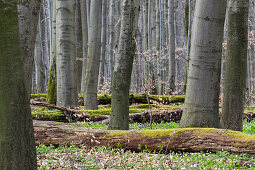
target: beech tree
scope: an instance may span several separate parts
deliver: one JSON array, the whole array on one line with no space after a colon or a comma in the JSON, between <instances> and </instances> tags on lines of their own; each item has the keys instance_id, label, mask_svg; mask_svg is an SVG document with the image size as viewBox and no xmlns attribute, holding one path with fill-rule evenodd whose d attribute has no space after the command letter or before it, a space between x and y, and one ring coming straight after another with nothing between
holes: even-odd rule
<instances>
[{"instance_id":1,"label":"beech tree","mask_svg":"<svg viewBox=\"0 0 255 170\"><path fill-rule=\"evenodd\" d=\"M19 1L15 0L10 0L8 1L0 1L0 31L1 29L0 38L0 91L0 134L0 169L37 169L36 158L36 151L35 147L33 127L29 102L29 93L27 93L27 85L24 71L23 60L23 54L20 42L18 16L17 6ZM28 17L26 14L24 17Z\"/></svg>"},{"instance_id":2,"label":"beech tree","mask_svg":"<svg viewBox=\"0 0 255 170\"><path fill-rule=\"evenodd\" d=\"M98 109L97 94L98 81L99 69L100 62L101 36L102 14L102 0L94 0L92 1L91 2L91 7L89 31L88 50L88 60L86 68L86 74L84 82L85 80L84 95L84 108L87 110L94 110Z\"/></svg>"},{"instance_id":3,"label":"beech tree","mask_svg":"<svg viewBox=\"0 0 255 170\"><path fill-rule=\"evenodd\" d=\"M135 54L136 45L135 41L135 37L137 32L138 22L138 17L140 4L140 0L132 1L134 0L122 0L121 25L121 29L119 42L118 47L118 52L116 58L116 62L114 68L112 86L111 110L111 115L110 120L109 129L129 129L129 92L131 77L133 61Z\"/></svg>"},{"instance_id":4,"label":"beech tree","mask_svg":"<svg viewBox=\"0 0 255 170\"><path fill-rule=\"evenodd\" d=\"M37 29L38 13L40 8L41 0L21 0L23 1L19 1L18 8L19 24L19 28L22 53L23 60L25 73L25 82L26 80L28 94L30 94L32 85L32 75L33 71L34 55L34 48L36 36Z\"/></svg>"},{"instance_id":5,"label":"beech tree","mask_svg":"<svg viewBox=\"0 0 255 170\"><path fill-rule=\"evenodd\" d=\"M224 85L224 92L222 114L222 127L228 129L242 131L243 127L243 120L244 104L246 84L247 64L247 56L248 34L248 22L249 4L249 0L228 0L228 25L227 44L226 65L226 69Z\"/></svg>"},{"instance_id":6,"label":"beech tree","mask_svg":"<svg viewBox=\"0 0 255 170\"><path fill-rule=\"evenodd\" d=\"M56 3L56 47L56 57L57 79L57 106L72 107L77 106L78 102L78 98L77 89L75 83L75 39L75 23L74 19L75 1L71 0L67 0L63 1L61 0L57 0Z\"/></svg>"},{"instance_id":7,"label":"beech tree","mask_svg":"<svg viewBox=\"0 0 255 170\"><path fill-rule=\"evenodd\" d=\"M194 19L194 25L192 29L191 46L189 66L188 70L187 91L184 106L184 111L180 123L180 127L219 127L219 103L220 81L221 58L222 54L222 48L224 24L226 7L226 0L197 0L196 3Z\"/></svg>"}]
</instances>

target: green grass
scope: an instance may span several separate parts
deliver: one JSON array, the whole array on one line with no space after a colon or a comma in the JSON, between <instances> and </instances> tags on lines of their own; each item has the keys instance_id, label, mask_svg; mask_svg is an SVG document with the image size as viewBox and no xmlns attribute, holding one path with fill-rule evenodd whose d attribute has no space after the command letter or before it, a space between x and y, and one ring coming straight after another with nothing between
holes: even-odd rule
<instances>
[{"instance_id":1,"label":"green grass","mask_svg":"<svg viewBox=\"0 0 255 170\"><path fill-rule=\"evenodd\" d=\"M231 154L227 152L211 153L206 153L202 152L198 153L177 153L175 152L165 153L163 149L160 154L156 154L147 150L143 150L143 152L137 153L129 151L125 151L121 148L117 149L104 146L94 147L88 147L84 146L80 147L70 146L61 146L57 148L53 146L47 146L41 145L37 147L38 169L76 169L148 169L218 169L254 169L255 163L255 157L250 155L244 154L239 155Z\"/></svg>"}]
</instances>

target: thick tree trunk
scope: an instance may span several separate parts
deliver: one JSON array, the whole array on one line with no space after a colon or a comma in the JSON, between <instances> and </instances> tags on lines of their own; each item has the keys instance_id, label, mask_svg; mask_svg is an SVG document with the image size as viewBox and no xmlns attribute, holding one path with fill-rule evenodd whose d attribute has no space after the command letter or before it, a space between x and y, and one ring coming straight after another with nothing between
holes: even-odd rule
<instances>
[{"instance_id":1,"label":"thick tree trunk","mask_svg":"<svg viewBox=\"0 0 255 170\"><path fill-rule=\"evenodd\" d=\"M30 61L33 56L33 52L29 51L24 51L29 49L33 51L34 45L33 38L34 36L26 34L23 31L22 38L28 36L29 40L22 39L23 44L23 48L21 48L19 34L18 12L17 10L18 0L9 0L8 2L4 1L0 1L0 31L1 29L0 38L0 92L0 165L0 169L6 170L19 169L36 169L36 154L31 113L29 103L29 95L26 86L31 84L32 76L29 83L27 83L28 77L24 78L29 74L25 74L22 60L22 55L24 58L24 52L28 55L26 59ZM24 27L24 29L28 28L32 29L38 25L34 22L30 20L28 25L21 24L24 22L28 24L26 19L30 19L32 13L19 23ZM28 5L31 9L35 9L32 4ZM28 11L22 11L22 14L26 13ZM27 63L29 67L31 63Z\"/></svg>"},{"instance_id":2,"label":"thick tree trunk","mask_svg":"<svg viewBox=\"0 0 255 170\"><path fill-rule=\"evenodd\" d=\"M101 36L102 14L102 0L92 0L91 3L90 25L89 32L88 53L88 60L86 68L85 84L84 93L84 108L87 110L94 110L98 109L97 94L98 79L99 71L100 58L101 40Z\"/></svg>"},{"instance_id":3,"label":"thick tree trunk","mask_svg":"<svg viewBox=\"0 0 255 170\"><path fill-rule=\"evenodd\" d=\"M242 153L255 154L255 137L238 132L227 130L209 128L203 129L196 128L184 129L149 130L139 131L111 131L91 129L81 127L77 127L50 122L34 121L35 135L37 145L41 144L48 145L52 144L56 146L70 144L93 146L100 146L121 147L127 150L136 151L141 151L146 148L150 150L159 152L164 151L198 152L202 151L217 152L227 151L231 153ZM140 150L138 146L141 146Z\"/></svg>"},{"instance_id":4,"label":"thick tree trunk","mask_svg":"<svg viewBox=\"0 0 255 170\"><path fill-rule=\"evenodd\" d=\"M41 0L21 0L23 1L19 1L18 9L19 13L19 25L20 37L22 52L25 74L25 82L26 80L28 94L30 94L32 86L32 75L33 71L34 53L34 45L36 37L37 24L38 18L38 14Z\"/></svg>"},{"instance_id":5,"label":"thick tree trunk","mask_svg":"<svg viewBox=\"0 0 255 170\"><path fill-rule=\"evenodd\" d=\"M222 45L224 25L226 6L226 0L217 0L213 1L209 0L197 0L196 5L195 12L194 25L192 29L191 56L189 63L188 79L187 90L184 107L184 112L180 123L180 127L219 127L219 119L218 115L219 111L220 71L221 67Z\"/></svg>"},{"instance_id":6,"label":"thick tree trunk","mask_svg":"<svg viewBox=\"0 0 255 170\"><path fill-rule=\"evenodd\" d=\"M249 0L230 0L228 3L228 26L227 45L226 68L226 72L224 84L224 93L222 113L223 114L222 125L223 128L242 131L243 127L242 126L243 123L242 118L244 110L244 104L246 84L247 62L247 56L248 34L248 18L249 4Z\"/></svg>"},{"instance_id":7,"label":"thick tree trunk","mask_svg":"<svg viewBox=\"0 0 255 170\"><path fill-rule=\"evenodd\" d=\"M130 86L132 69L133 61L135 54L136 45L135 40L136 33L137 33L139 9L140 4L140 0L135 1L129 0L124 0L122 3L121 27L120 38L118 48L118 52L114 69L112 88L111 113L111 117L110 122L109 129L129 129L129 90Z\"/></svg>"},{"instance_id":8,"label":"thick tree trunk","mask_svg":"<svg viewBox=\"0 0 255 170\"><path fill-rule=\"evenodd\" d=\"M78 96L75 84L75 67L74 69L75 61L75 39L74 34L75 32L74 27L75 23L74 18L74 13L75 1L71 0L61 1L63 0L56 0L56 7L57 11L56 16L56 48L57 52L56 55L57 77L57 105L67 107L73 107L77 106L78 102Z\"/></svg>"}]
</instances>

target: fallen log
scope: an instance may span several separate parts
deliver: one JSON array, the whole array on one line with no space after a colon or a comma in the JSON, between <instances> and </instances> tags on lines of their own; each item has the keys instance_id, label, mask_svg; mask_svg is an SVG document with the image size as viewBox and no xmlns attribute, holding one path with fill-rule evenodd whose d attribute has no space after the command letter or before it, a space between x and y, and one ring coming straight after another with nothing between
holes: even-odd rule
<instances>
[{"instance_id":1,"label":"fallen log","mask_svg":"<svg viewBox=\"0 0 255 170\"><path fill-rule=\"evenodd\" d=\"M83 127L77 127L60 123L38 121L34 121L35 138L36 144L53 145L57 146L62 145L72 145L70 144L93 146L100 146L121 147L124 149L134 151L140 151L146 148L152 151L162 152L163 151L175 151L196 152L205 151L214 152L227 151L231 153L242 153L255 154L255 136L248 135L243 133L229 130L216 129L210 128L203 128L205 129L197 128L176 129L158 130L130 131L110 131L106 130L90 129Z\"/></svg>"},{"instance_id":2,"label":"fallen log","mask_svg":"<svg viewBox=\"0 0 255 170\"><path fill-rule=\"evenodd\" d=\"M67 121L71 123L71 122L84 121L89 121L87 120L91 119L91 116L90 115L80 111L81 110L77 110L64 107L60 107L52 104L50 104L43 102L32 100L30 100L30 104L34 106L46 107L52 109L56 109L62 111L66 117Z\"/></svg>"}]
</instances>

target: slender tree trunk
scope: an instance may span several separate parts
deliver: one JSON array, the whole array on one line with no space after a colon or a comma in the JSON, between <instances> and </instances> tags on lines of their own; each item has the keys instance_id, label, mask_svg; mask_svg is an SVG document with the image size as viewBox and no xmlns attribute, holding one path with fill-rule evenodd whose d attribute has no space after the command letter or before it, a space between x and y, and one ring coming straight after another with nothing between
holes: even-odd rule
<instances>
[{"instance_id":1,"label":"slender tree trunk","mask_svg":"<svg viewBox=\"0 0 255 170\"><path fill-rule=\"evenodd\" d=\"M175 27L174 10L174 0L168 0L168 8L169 6L168 13L168 21L169 27L168 25L169 33L169 77L169 83L170 93L174 92L175 90Z\"/></svg>"},{"instance_id":2,"label":"slender tree trunk","mask_svg":"<svg viewBox=\"0 0 255 170\"><path fill-rule=\"evenodd\" d=\"M33 35L29 36L26 34L22 34L21 39L28 36L29 40L30 41L23 39L23 48L21 48L20 42L18 16L17 6L18 2L17 0L9 0L8 2L4 1L0 1L0 28L1 32L0 37L0 90L0 160L0 169L6 170L19 169L37 169L36 158L36 153L33 128L29 100L29 94L26 88L27 85L31 85L32 76L29 84L25 78L22 55L24 55L24 48L34 50L31 45L35 46L32 40ZM22 3L18 11L23 14L28 11L21 11ZM32 59L31 51L26 51ZM33 9L35 9L32 3L28 5ZM27 23L26 17L26 22L23 20L19 23L22 27L22 22ZM33 26L36 27L37 23ZM30 66L30 62L28 66Z\"/></svg>"},{"instance_id":3,"label":"slender tree trunk","mask_svg":"<svg viewBox=\"0 0 255 170\"><path fill-rule=\"evenodd\" d=\"M224 93L222 113L223 115L222 123L222 127L225 128L235 130L242 131L242 125L243 121L242 118L244 110L244 104L246 83L247 63L247 56L248 34L248 18L249 4L249 0L230 0L228 3L228 24L227 47L226 68L226 72L224 84Z\"/></svg>"},{"instance_id":4,"label":"slender tree trunk","mask_svg":"<svg viewBox=\"0 0 255 170\"><path fill-rule=\"evenodd\" d=\"M121 27L120 39L118 47L118 53L116 59L116 64L114 70L113 79L112 96L111 105L112 103L111 112L111 117L109 127L109 129L129 129L129 90L130 86L131 76L133 61L135 54L136 44L134 39L136 35L137 31L140 0L132 1L134 0L123 0L122 3Z\"/></svg>"},{"instance_id":5,"label":"slender tree trunk","mask_svg":"<svg viewBox=\"0 0 255 170\"><path fill-rule=\"evenodd\" d=\"M226 5L226 0L197 0L195 11L194 25L192 29L191 52L191 58L189 64L188 79L187 90L184 107L184 111L180 123L180 127L219 127L219 119L218 115L219 111L220 71L221 66L222 46Z\"/></svg>"},{"instance_id":6,"label":"slender tree trunk","mask_svg":"<svg viewBox=\"0 0 255 170\"><path fill-rule=\"evenodd\" d=\"M87 61L88 43L88 29L87 12L87 1L85 0L80 0L81 6L81 14L82 28L82 32L83 48L83 59L82 74L81 91L83 94L84 92L85 84L86 80L85 82L86 71Z\"/></svg>"},{"instance_id":7,"label":"slender tree trunk","mask_svg":"<svg viewBox=\"0 0 255 170\"><path fill-rule=\"evenodd\" d=\"M106 47L107 30L107 2L106 0L102 0L102 28L101 32L102 30L101 45L101 50L100 63L99 80L98 89L101 90L104 84L104 67L105 63Z\"/></svg>"},{"instance_id":8,"label":"slender tree trunk","mask_svg":"<svg viewBox=\"0 0 255 170\"><path fill-rule=\"evenodd\" d=\"M56 0L53 0L52 3L52 34L51 32L52 37L52 41L51 45L52 45L51 49L50 64L50 69L48 81L47 96L46 102L52 104L56 104L57 98L57 83L56 72L57 74L56 65Z\"/></svg>"},{"instance_id":9,"label":"slender tree trunk","mask_svg":"<svg viewBox=\"0 0 255 170\"><path fill-rule=\"evenodd\" d=\"M36 90L37 88L36 92L39 93L45 93L46 91L46 80L45 69L42 56L41 53L39 34L39 32L37 32L36 40L35 45L35 54L34 52L35 58L35 65L36 81Z\"/></svg>"},{"instance_id":10,"label":"slender tree trunk","mask_svg":"<svg viewBox=\"0 0 255 170\"><path fill-rule=\"evenodd\" d=\"M83 62L82 64L83 53L82 30L81 12L81 5L80 1L82 0L75 0L76 3L75 8L75 36L76 52L75 69L76 80L77 92L80 93L81 91L82 72Z\"/></svg>"},{"instance_id":11,"label":"slender tree trunk","mask_svg":"<svg viewBox=\"0 0 255 170\"><path fill-rule=\"evenodd\" d=\"M36 37L37 24L38 18L38 14L40 6L40 0L21 0L23 1L19 1L18 9L19 13L19 23L20 37L22 52L25 74L25 79L27 86L28 94L30 94L32 85L32 74L33 70L34 54L34 45Z\"/></svg>"},{"instance_id":12,"label":"slender tree trunk","mask_svg":"<svg viewBox=\"0 0 255 170\"><path fill-rule=\"evenodd\" d=\"M98 109L97 95L98 77L99 73L100 55L101 34L102 16L102 0L92 0L91 3L90 25L89 32L88 53L88 61L86 69L85 83L84 94L84 108L87 110L93 110Z\"/></svg>"},{"instance_id":13,"label":"slender tree trunk","mask_svg":"<svg viewBox=\"0 0 255 170\"><path fill-rule=\"evenodd\" d=\"M74 27L75 23L74 18L74 12L75 2L72 0L61 1L63 0L56 0L56 7L57 11L56 16L56 48L57 52L56 55L57 77L57 105L67 107L73 107L77 106L78 102L78 96L75 84L75 67L74 69L75 61L75 38L74 36L75 32Z\"/></svg>"}]
</instances>

